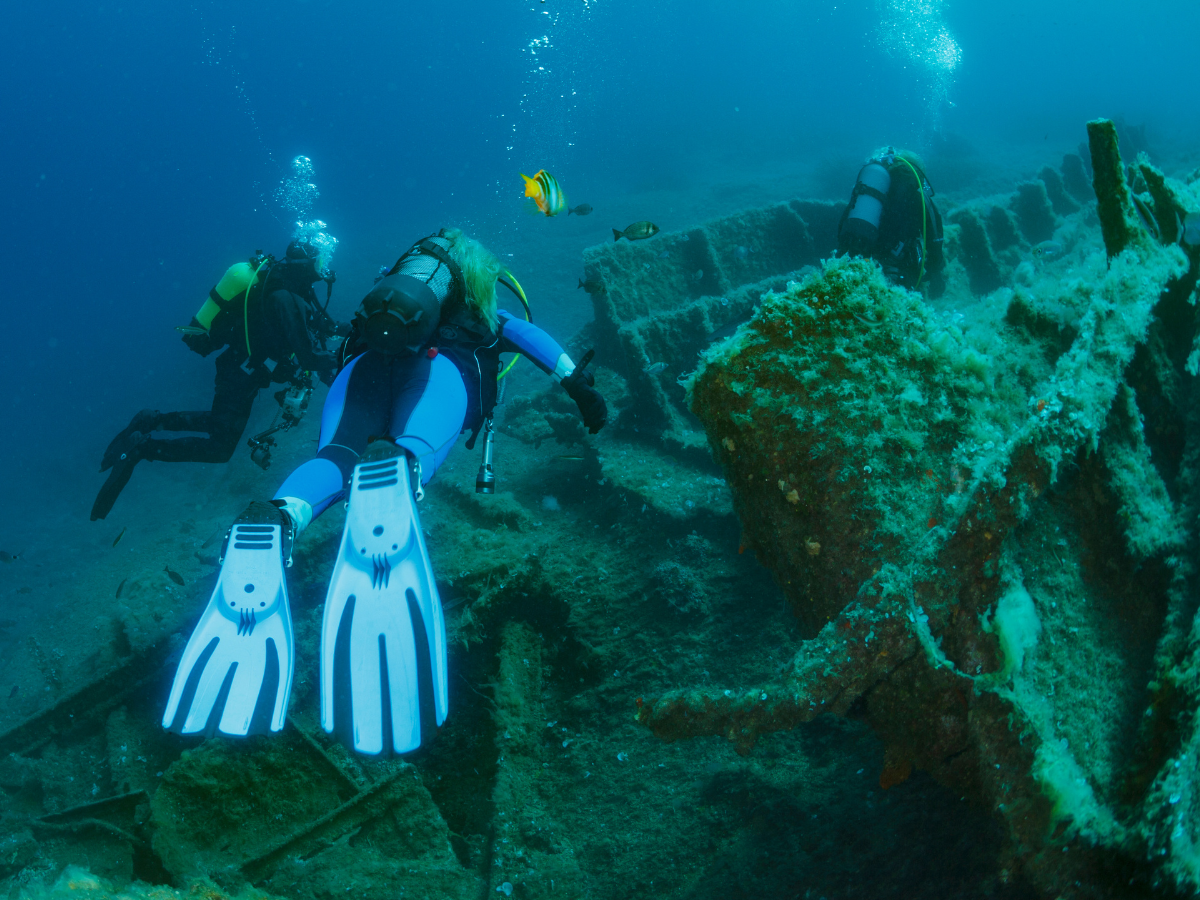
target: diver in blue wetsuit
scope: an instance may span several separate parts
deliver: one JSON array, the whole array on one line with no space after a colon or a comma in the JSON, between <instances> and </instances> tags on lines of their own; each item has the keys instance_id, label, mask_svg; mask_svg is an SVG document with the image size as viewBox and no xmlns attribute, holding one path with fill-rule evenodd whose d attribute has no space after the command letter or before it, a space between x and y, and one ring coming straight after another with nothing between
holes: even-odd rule
<instances>
[{"instance_id":1,"label":"diver in blue wetsuit","mask_svg":"<svg viewBox=\"0 0 1200 900\"><path fill-rule=\"evenodd\" d=\"M444 620L415 504L462 432L477 433L493 413L501 353L522 353L559 382L578 405L584 424L595 434L606 424L607 406L587 375L546 332L497 308L495 290L502 268L494 255L458 230L444 230L413 245L363 299L341 354L341 368L326 398L317 455L290 473L270 503L253 502L227 536L220 578L207 609L184 651L163 717L164 727L178 732L241 735L279 731L283 727L292 673L292 633L284 573L295 540L312 520L340 498L348 502L346 525L326 598L321 646L321 717L324 728L364 755L404 753L418 748L446 718L448 698Z\"/></svg>"}]
</instances>

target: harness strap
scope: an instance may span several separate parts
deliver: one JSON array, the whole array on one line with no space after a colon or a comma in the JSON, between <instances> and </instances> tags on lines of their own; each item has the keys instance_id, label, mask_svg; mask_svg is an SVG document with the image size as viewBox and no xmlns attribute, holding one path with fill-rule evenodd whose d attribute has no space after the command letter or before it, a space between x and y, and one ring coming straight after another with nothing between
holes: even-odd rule
<instances>
[{"instance_id":1,"label":"harness strap","mask_svg":"<svg viewBox=\"0 0 1200 900\"><path fill-rule=\"evenodd\" d=\"M429 238L425 238L417 245L417 249L421 252L434 257L447 267L451 274L454 295L450 299L454 301L465 302L466 289L464 276L461 269L446 250Z\"/></svg>"},{"instance_id":2,"label":"harness strap","mask_svg":"<svg viewBox=\"0 0 1200 900\"><path fill-rule=\"evenodd\" d=\"M855 187L854 194L856 196L864 194L873 198L886 205L887 195L875 188L865 184L858 182Z\"/></svg>"},{"instance_id":3,"label":"harness strap","mask_svg":"<svg viewBox=\"0 0 1200 900\"><path fill-rule=\"evenodd\" d=\"M393 275L397 273L405 259L414 254L421 253L431 256L447 267L451 275L451 296L447 298L447 302L457 302L465 304L466 292L465 280L461 269L446 250L431 239L435 236L431 236L423 239L402 255L384 277ZM438 237L443 233L439 232Z\"/></svg>"}]
</instances>

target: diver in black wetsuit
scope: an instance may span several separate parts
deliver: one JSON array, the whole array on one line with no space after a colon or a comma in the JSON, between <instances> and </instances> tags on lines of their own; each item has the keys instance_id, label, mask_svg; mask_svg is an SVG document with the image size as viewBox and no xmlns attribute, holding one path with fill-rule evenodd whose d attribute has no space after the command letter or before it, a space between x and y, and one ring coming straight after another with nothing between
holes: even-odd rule
<instances>
[{"instance_id":1,"label":"diver in black wetsuit","mask_svg":"<svg viewBox=\"0 0 1200 900\"><path fill-rule=\"evenodd\" d=\"M349 326L336 324L319 302L312 285L321 280L332 286L333 272L325 274L319 249L310 243L292 241L282 261L266 255L230 267L190 324L179 329L187 346L204 357L224 347L216 359L215 390L211 410L164 413L144 409L114 438L103 455L100 471L112 470L96 498L90 519L105 519L140 459L177 462L228 462L248 422L257 392L272 383L303 383L311 371L328 385L338 365L334 353L324 348L327 338L349 332ZM207 433L207 437L159 438L151 434L162 431Z\"/></svg>"},{"instance_id":2,"label":"diver in black wetsuit","mask_svg":"<svg viewBox=\"0 0 1200 900\"><path fill-rule=\"evenodd\" d=\"M891 282L912 289L927 285L932 296L939 296L945 289L942 218L933 201L934 192L917 157L910 153L887 148L874 156L860 171L849 201L838 227L838 255L855 255L876 259Z\"/></svg>"}]
</instances>

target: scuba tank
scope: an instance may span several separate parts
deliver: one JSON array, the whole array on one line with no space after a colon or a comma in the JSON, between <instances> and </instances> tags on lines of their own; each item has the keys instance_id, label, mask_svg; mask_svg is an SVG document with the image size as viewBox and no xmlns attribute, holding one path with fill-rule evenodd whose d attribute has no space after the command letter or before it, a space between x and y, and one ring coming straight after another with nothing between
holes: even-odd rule
<instances>
[{"instance_id":1,"label":"scuba tank","mask_svg":"<svg viewBox=\"0 0 1200 900\"><path fill-rule=\"evenodd\" d=\"M365 296L355 316L355 324L362 339L370 349L392 356L414 356L426 347L436 328L440 316L441 304L434 292L428 285L409 275L393 274L385 277Z\"/></svg>"},{"instance_id":2,"label":"scuba tank","mask_svg":"<svg viewBox=\"0 0 1200 900\"><path fill-rule=\"evenodd\" d=\"M443 304L461 303L466 290L461 269L449 254L450 243L440 233L417 242L395 263L364 298L353 319L358 338L369 348L391 356L413 356L429 346L439 323Z\"/></svg>"},{"instance_id":3,"label":"scuba tank","mask_svg":"<svg viewBox=\"0 0 1200 900\"><path fill-rule=\"evenodd\" d=\"M845 214L839 232L839 250L856 255L869 255L874 249L891 181L891 174L881 160L872 160L860 170Z\"/></svg>"},{"instance_id":4,"label":"scuba tank","mask_svg":"<svg viewBox=\"0 0 1200 900\"><path fill-rule=\"evenodd\" d=\"M235 305L238 299L245 305L248 300L250 291L259 283L259 274L265 265L269 271L274 258L260 253L248 261L236 263L229 267L218 283L210 290L209 295L194 316L190 325L176 327L182 334L182 339L189 348L204 357L228 343L236 327L229 316L220 315Z\"/></svg>"},{"instance_id":5,"label":"scuba tank","mask_svg":"<svg viewBox=\"0 0 1200 900\"><path fill-rule=\"evenodd\" d=\"M259 270L268 258L261 255L247 262L239 262L229 267L219 282L209 291L209 296L194 317L199 326L210 332L215 317L240 295L244 296L256 282Z\"/></svg>"},{"instance_id":6,"label":"scuba tank","mask_svg":"<svg viewBox=\"0 0 1200 900\"><path fill-rule=\"evenodd\" d=\"M275 283L300 295L311 294L311 285L322 280L327 283L327 299L324 309L317 305L314 312L319 313L321 329L332 333L332 323L327 312L335 275L324 270L319 250L309 243L294 240L288 245L283 261L259 251L248 261L236 263L229 267L194 316L191 324L177 327L190 349L205 356L227 343L236 332L235 318L241 319L243 328L248 330L248 307L252 289L265 287L275 274ZM241 301L241 314L222 315ZM247 355L252 353L247 339Z\"/></svg>"}]
</instances>

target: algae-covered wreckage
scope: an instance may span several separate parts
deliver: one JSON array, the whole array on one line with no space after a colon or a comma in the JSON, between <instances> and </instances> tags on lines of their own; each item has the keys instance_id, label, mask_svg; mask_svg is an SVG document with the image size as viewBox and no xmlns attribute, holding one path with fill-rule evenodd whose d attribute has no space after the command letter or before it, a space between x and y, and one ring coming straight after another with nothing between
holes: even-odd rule
<instances>
[{"instance_id":1,"label":"algae-covered wreckage","mask_svg":"<svg viewBox=\"0 0 1200 900\"><path fill-rule=\"evenodd\" d=\"M914 294L889 287L870 263L840 259L764 298L752 322L709 352L688 384L690 402L725 470L748 546L770 568L810 636L779 678L747 689L688 687L646 701L640 720L663 738L722 733L748 750L764 732L793 727L827 712L863 714L886 745L882 783L899 782L915 767L999 812L1024 871L1048 895L1129 896L1148 887L1200 890L1200 733L1197 729L1197 492L1200 398L1195 389L1197 247L1176 244L1177 225L1200 208L1198 188L1165 178L1145 161L1123 168L1110 122L1088 124L1097 206L1057 230L1067 246L1054 277L992 292L967 331ZM959 263L970 282L999 277L990 249L980 211L969 207L956 214ZM1020 223L1042 205L1026 243L1049 239L1042 219L1054 216L1043 190L1022 189L1013 197ZM1098 217L1105 253L1090 252L1091 215Z\"/></svg>"},{"instance_id":2,"label":"algae-covered wreckage","mask_svg":"<svg viewBox=\"0 0 1200 900\"><path fill-rule=\"evenodd\" d=\"M146 565L112 575L118 598L57 622L58 632L99 641L91 655L59 653L48 634L21 646L3 674L16 682L0 735L0 891L11 897L663 897L1131 896L1200 887L1195 789L1197 423L1194 289L1198 254L1180 226L1200 208L1200 185L1164 177L1144 159L1123 167L1110 124L1092 123L1089 159L1073 155L1003 195L962 200L947 213L948 292L936 301L889 286L868 262L829 260L842 204L792 200L642 242L599 245L584 252L585 280L597 313L572 349L597 348L597 379L613 410L611 426L591 437L557 388L509 399L497 434L498 494L473 493L477 456L457 450L432 484L421 511L453 641L451 717L431 747L401 761L358 760L319 729L315 680L322 599L341 524L335 510L309 528L288 574L297 642L296 680L286 730L272 739L181 741L158 726L173 659L214 583L217 544L192 540L193 522L126 556ZM164 557L190 586L182 591L159 575Z\"/></svg>"}]
</instances>

